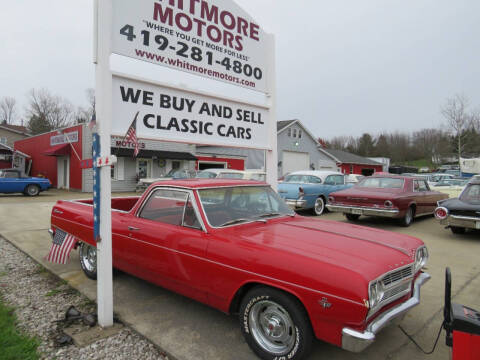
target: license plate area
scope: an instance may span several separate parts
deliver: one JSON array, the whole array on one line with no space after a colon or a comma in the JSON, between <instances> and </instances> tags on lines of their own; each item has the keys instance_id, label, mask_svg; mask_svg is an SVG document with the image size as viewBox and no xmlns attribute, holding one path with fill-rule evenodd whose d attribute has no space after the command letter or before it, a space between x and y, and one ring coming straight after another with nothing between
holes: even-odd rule
<instances>
[{"instance_id":1,"label":"license plate area","mask_svg":"<svg viewBox=\"0 0 480 360\"><path fill-rule=\"evenodd\" d=\"M352 209L352 214L361 215L362 215L362 210L360 209ZM478 222L477 224L479 224Z\"/></svg>"},{"instance_id":2,"label":"license plate area","mask_svg":"<svg viewBox=\"0 0 480 360\"><path fill-rule=\"evenodd\" d=\"M480 229L480 221L476 221L475 227L476 229Z\"/></svg>"}]
</instances>

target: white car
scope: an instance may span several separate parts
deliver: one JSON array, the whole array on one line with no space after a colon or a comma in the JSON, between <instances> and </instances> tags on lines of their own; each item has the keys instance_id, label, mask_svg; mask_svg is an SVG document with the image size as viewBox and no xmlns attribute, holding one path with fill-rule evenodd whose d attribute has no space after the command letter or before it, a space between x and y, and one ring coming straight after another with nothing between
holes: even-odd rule
<instances>
[{"instance_id":1,"label":"white car","mask_svg":"<svg viewBox=\"0 0 480 360\"><path fill-rule=\"evenodd\" d=\"M243 171L237 170L228 169L220 168L214 168L212 169L206 169L201 171L197 173L196 178L209 178L211 179L216 178L239 179L243 179L244 173Z\"/></svg>"}]
</instances>

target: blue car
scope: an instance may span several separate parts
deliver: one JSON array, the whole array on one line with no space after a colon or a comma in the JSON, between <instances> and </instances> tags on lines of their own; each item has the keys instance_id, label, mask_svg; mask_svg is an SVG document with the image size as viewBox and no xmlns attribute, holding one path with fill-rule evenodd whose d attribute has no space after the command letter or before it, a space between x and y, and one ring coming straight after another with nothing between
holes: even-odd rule
<instances>
[{"instance_id":1,"label":"blue car","mask_svg":"<svg viewBox=\"0 0 480 360\"><path fill-rule=\"evenodd\" d=\"M35 196L51 187L51 184L49 180L45 178L29 177L23 174L21 170L17 169L0 169L0 193L22 193L29 196Z\"/></svg>"},{"instance_id":2,"label":"blue car","mask_svg":"<svg viewBox=\"0 0 480 360\"><path fill-rule=\"evenodd\" d=\"M314 171L300 171L291 173L285 177L284 181L278 184L278 193L292 209L297 210L311 209L315 215L321 215L324 211L330 193L352 187L354 185L346 182L346 177L343 173L328 171Z\"/></svg>"}]
</instances>

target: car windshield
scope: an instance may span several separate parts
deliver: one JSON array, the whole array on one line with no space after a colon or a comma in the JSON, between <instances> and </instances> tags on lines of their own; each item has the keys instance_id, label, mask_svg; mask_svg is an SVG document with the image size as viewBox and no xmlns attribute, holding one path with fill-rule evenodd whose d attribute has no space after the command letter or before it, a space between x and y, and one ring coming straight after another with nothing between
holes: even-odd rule
<instances>
[{"instance_id":1,"label":"car windshield","mask_svg":"<svg viewBox=\"0 0 480 360\"><path fill-rule=\"evenodd\" d=\"M361 187L370 188L386 188L399 189L403 188L404 181L403 179L384 177L370 177L362 180L357 186Z\"/></svg>"},{"instance_id":2,"label":"car windshield","mask_svg":"<svg viewBox=\"0 0 480 360\"><path fill-rule=\"evenodd\" d=\"M474 184L467 186L460 196L460 200L471 203L476 204L480 204L480 184Z\"/></svg>"},{"instance_id":3,"label":"car windshield","mask_svg":"<svg viewBox=\"0 0 480 360\"><path fill-rule=\"evenodd\" d=\"M217 175L213 172L207 171L202 171L198 173L197 172L196 178L215 178L216 176Z\"/></svg>"},{"instance_id":4,"label":"car windshield","mask_svg":"<svg viewBox=\"0 0 480 360\"><path fill-rule=\"evenodd\" d=\"M220 173L218 176L218 178L233 179L241 179L243 178L243 174L241 173Z\"/></svg>"},{"instance_id":5,"label":"car windshield","mask_svg":"<svg viewBox=\"0 0 480 360\"><path fill-rule=\"evenodd\" d=\"M287 175L284 180L284 182L291 183L310 183L314 182L317 183L321 183L322 181L321 179L315 176L306 175L302 174L290 174L292 175Z\"/></svg>"},{"instance_id":6,"label":"car windshield","mask_svg":"<svg viewBox=\"0 0 480 360\"><path fill-rule=\"evenodd\" d=\"M269 186L256 186L250 187L241 186L237 187L217 188L199 190L200 200L210 225L214 227L221 227L246 222L258 220L264 220L273 217L289 215L294 215L294 213L276 193Z\"/></svg>"}]
</instances>

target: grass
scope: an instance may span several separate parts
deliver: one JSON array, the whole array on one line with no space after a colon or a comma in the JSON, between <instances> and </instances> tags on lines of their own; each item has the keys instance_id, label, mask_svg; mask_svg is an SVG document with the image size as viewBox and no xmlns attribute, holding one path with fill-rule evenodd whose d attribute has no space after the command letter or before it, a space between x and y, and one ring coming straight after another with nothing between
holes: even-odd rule
<instances>
[{"instance_id":1,"label":"grass","mask_svg":"<svg viewBox=\"0 0 480 360\"><path fill-rule=\"evenodd\" d=\"M26 336L20 333L17 329L15 325L16 320L12 308L5 306L5 305L0 298L0 360L30 360L39 359L39 355L37 353L37 349L39 342L37 339Z\"/></svg>"},{"instance_id":2,"label":"grass","mask_svg":"<svg viewBox=\"0 0 480 360\"><path fill-rule=\"evenodd\" d=\"M62 292L62 290L58 289L53 289L49 291L45 294L46 297L50 297L58 294Z\"/></svg>"},{"instance_id":3,"label":"grass","mask_svg":"<svg viewBox=\"0 0 480 360\"><path fill-rule=\"evenodd\" d=\"M431 169L435 169L437 166L432 163L431 160L425 159L419 159L421 160L409 161L406 162L402 165L413 166L414 166L418 168L425 167L427 167Z\"/></svg>"}]
</instances>

